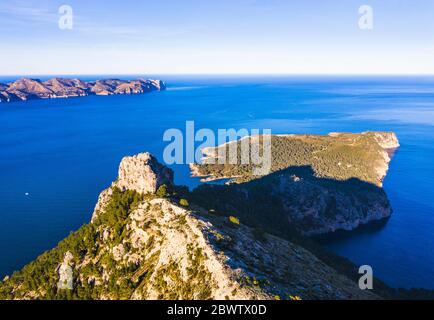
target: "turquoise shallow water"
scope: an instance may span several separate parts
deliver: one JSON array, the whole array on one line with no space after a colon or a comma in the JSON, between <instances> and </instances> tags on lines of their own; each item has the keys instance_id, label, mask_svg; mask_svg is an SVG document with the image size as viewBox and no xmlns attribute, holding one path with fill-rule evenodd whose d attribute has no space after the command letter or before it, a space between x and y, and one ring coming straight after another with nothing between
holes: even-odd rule
<instances>
[{"instance_id":1,"label":"turquoise shallow water","mask_svg":"<svg viewBox=\"0 0 434 320\"><path fill-rule=\"evenodd\" d=\"M168 83L168 91L135 96L89 97L59 100L30 101L25 103L0 104L0 277L18 269L44 251L52 247L70 232L89 220L99 192L108 186L116 176L118 164L124 155L147 151L154 153L161 160L165 143L162 139L164 131L169 128L184 129L186 120L194 120L197 128L259 128L271 128L274 133L313 133L322 134L335 131L359 132L369 130L396 131L402 145L392 162L385 186L394 210L393 216L384 227L361 232L326 243L330 249L358 263L372 265L375 274L393 286L434 288L434 171L431 166L434 155L434 78L420 77L204 77L159 76ZM175 166L176 182L191 185L198 183L190 178L187 166ZM0 78L0 82L11 80Z\"/></svg>"}]
</instances>

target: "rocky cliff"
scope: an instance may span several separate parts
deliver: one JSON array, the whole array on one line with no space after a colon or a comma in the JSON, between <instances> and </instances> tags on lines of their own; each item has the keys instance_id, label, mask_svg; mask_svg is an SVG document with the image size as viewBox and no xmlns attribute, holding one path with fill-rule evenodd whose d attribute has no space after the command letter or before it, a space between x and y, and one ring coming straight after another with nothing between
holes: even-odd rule
<instances>
[{"instance_id":1,"label":"rocky cliff","mask_svg":"<svg viewBox=\"0 0 434 320\"><path fill-rule=\"evenodd\" d=\"M217 299L379 299L374 293L360 290L356 283L340 273L300 245L245 225L243 220L218 214L213 210L207 210L180 198L186 193L185 189L174 186L168 193L161 192L163 185L173 185L173 176L171 171L160 164L149 154L142 154L134 157L127 157L121 163L118 178L99 200L92 222L84 226L64 240L55 248L43 254L34 261L0 283L0 298L8 299Z\"/></svg>"},{"instance_id":2,"label":"rocky cliff","mask_svg":"<svg viewBox=\"0 0 434 320\"><path fill-rule=\"evenodd\" d=\"M0 84L0 102L26 101L32 99L40 99L59 98L76 97L92 95L138 94L163 90L166 88L164 82L160 80L147 80L143 79L131 80L122 80L116 79L98 80L94 82L86 82L79 79L58 78L54 78L43 82L37 79L23 78L8 84Z\"/></svg>"},{"instance_id":3,"label":"rocky cliff","mask_svg":"<svg viewBox=\"0 0 434 320\"><path fill-rule=\"evenodd\" d=\"M149 153L142 153L137 155L123 158L119 167L118 176L117 180L113 182L111 186L100 194L92 216L92 222L96 219L99 213L104 211L113 193L114 188L123 191L132 190L140 194L155 194L160 186L164 185L168 187L173 187L173 171L170 169L160 164L154 156Z\"/></svg>"}]
</instances>

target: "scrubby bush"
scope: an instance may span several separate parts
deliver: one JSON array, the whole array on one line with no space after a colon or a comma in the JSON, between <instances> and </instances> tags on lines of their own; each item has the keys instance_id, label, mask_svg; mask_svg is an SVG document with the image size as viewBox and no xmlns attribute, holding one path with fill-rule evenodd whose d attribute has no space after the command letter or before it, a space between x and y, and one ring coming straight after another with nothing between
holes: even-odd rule
<instances>
[{"instance_id":1,"label":"scrubby bush","mask_svg":"<svg viewBox=\"0 0 434 320\"><path fill-rule=\"evenodd\" d=\"M180 205L184 207L188 207L189 206L189 202L185 199L181 199L179 202Z\"/></svg>"},{"instance_id":2,"label":"scrubby bush","mask_svg":"<svg viewBox=\"0 0 434 320\"><path fill-rule=\"evenodd\" d=\"M164 198L168 196L168 190L167 185L164 184L160 186L157 190L156 195L161 198Z\"/></svg>"},{"instance_id":3,"label":"scrubby bush","mask_svg":"<svg viewBox=\"0 0 434 320\"><path fill-rule=\"evenodd\" d=\"M231 223L238 225L240 224L240 222L238 218L234 216L229 216L229 218L228 218Z\"/></svg>"}]
</instances>

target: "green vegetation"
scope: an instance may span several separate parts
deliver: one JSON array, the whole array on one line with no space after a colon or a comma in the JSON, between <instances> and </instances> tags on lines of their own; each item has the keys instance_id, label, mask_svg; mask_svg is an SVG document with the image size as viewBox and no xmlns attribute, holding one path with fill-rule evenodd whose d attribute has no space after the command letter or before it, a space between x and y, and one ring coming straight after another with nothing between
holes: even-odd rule
<instances>
[{"instance_id":1,"label":"green vegetation","mask_svg":"<svg viewBox=\"0 0 434 320\"><path fill-rule=\"evenodd\" d=\"M239 225L240 223L240 221L237 217L233 216L229 216L228 220L233 224Z\"/></svg>"},{"instance_id":2,"label":"green vegetation","mask_svg":"<svg viewBox=\"0 0 434 320\"><path fill-rule=\"evenodd\" d=\"M253 289L260 290L260 289L270 285L270 281L265 278L259 279L255 277L245 276L239 280L242 287L245 287Z\"/></svg>"},{"instance_id":3,"label":"green vegetation","mask_svg":"<svg viewBox=\"0 0 434 320\"><path fill-rule=\"evenodd\" d=\"M157 197L164 198L169 196L167 185L164 184L162 185L158 188L156 193Z\"/></svg>"},{"instance_id":4,"label":"green vegetation","mask_svg":"<svg viewBox=\"0 0 434 320\"><path fill-rule=\"evenodd\" d=\"M179 204L184 207L188 207L189 206L189 202L185 199L180 199Z\"/></svg>"},{"instance_id":5,"label":"green vegetation","mask_svg":"<svg viewBox=\"0 0 434 320\"><path fill-rule=\"evenodd\" d=\"M372 133L365 134L342 134L337 137L327 136L302 136L273 136L271 140L271 172L276 172L289 167L302 166L311 166L316 177L326 177L341 181L356 178L374 184L378 183L377 174L375 168L376 163L383 161L381 154L382 149L376 141ZM259 178L252 175L253 169L252 165L241 164L242 150L240 141L238 141L238 164L229 164L229 158L226 164L197 164L201 176L210 176L214 178L233 177L236 182L244 182ZM229 155L229 148L226 144L226 154ZM262 146L262 140L259 145Z\"/></svg>"}]
</instances>

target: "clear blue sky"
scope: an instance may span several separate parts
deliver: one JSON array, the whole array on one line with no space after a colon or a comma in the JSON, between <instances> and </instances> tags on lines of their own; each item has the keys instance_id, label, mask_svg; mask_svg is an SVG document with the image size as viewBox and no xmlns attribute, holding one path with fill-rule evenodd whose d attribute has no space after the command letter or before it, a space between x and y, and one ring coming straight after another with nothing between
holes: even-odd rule
<instances>
[{"instance_id":1,"label":"clear blue sky","mask_svg":"<svg viewBox=\"0 0 434 320\"><path fill-rule=\"evenodd\" d=\"M323 74L434 74L434 1L430 0L191 0L123 0L119 1L85 0L0 0L0 75L35 74L109 74L266 73ZM358 29L359 7L366 3L374 8L374 29L370 31ZM73 7L74 25L72 30L59 30L58 25L58 9L63 3Z\"/></svg>"}]
</instances>

